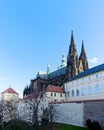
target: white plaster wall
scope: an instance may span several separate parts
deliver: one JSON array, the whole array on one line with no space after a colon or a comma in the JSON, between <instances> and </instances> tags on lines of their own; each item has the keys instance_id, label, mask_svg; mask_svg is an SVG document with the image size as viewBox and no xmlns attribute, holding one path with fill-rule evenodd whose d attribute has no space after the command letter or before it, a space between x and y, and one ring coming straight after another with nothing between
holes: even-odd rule
<instances>
[{"instance_id":1,"label":"white plaster wall","mask_svg":"<svg viewBox=\"0 0 104 130\"><path fill-rule=\"evenodd\" d=\"M104 71L101 71L93 74L91 74L87 76L85 76L81 78L68 82L65 84L65 90L67 94L67 101L71 101L84 100L88 100L92 99L90 100L97 99L104 99ZM98 84L100 88L99 87L99 91L97 94L96 91L95 87L96 85ZM92 91L89 95L88 89L89 86L91 86ZM85 95L82 95L82 88L85 88ZM77 88L79 91L79 96L77 96L76 92ZM74 96L72 96L72 90L74 90ZM70 96L68 96L68 90L70 94Z\"/></svg>"},{"instance_id":2,"label":"white plaster wall","mask_svg":"<svg viewBox=\"0 0 104 130\"><path fill-rule=\"evenodd\" d=\"M59 104L56 104L55 110L56 108L55 115L56 118L54 118L55 123L56 122L70 124L79 126L83 126L83 110L84 104L82 103L63 103Z\"/></svg>"},{"instance_id":3,"label":"white plaster wall","mask_svg":"<svg viewBox=\"0 0 104 130\"><path fill-rule=\"evenodd\" d=\"M51 92L45 92L47 93L45 93L47 98L49 99L49 102L56 102L54 101L58 102L65 101L66 100L65 95L64 93ZM62 94L62 97L59 95ZM51 93L53 94L51 97ZM54 95L55 93L56 95L57 96Z\"/></svg>"},{"instance_id":4,"label":"white plaster wall","mask_svg":"<svg viewBox=\"0 0 104 130\"><path fill-rule=\"evenodd\" d=\"M19 97L19 95L18 94L10 93L2 93L1 96L1 100L9 100L18 101Z\"/></svg>"},{"instance_id":5,"label":"white plaster wall","mask_svg":"<svg viewBox=\"0 0 104 130\"><path fill-rule=\"evenodd\" d=\"M25 120L31 122L32 122L33 111L33 107L35 104L35 100L34 99L30 100L30 99L25 100L23 99L19 101L18 106L19 118L23 120ZM47 97L45 97L41 99L38 107L38 120L41 120L41 118L43 114L43 110L47 108L48 108L48 101L49 101ZM31 110L30 108L31 106Z\"/></svg>"}]
</instances>

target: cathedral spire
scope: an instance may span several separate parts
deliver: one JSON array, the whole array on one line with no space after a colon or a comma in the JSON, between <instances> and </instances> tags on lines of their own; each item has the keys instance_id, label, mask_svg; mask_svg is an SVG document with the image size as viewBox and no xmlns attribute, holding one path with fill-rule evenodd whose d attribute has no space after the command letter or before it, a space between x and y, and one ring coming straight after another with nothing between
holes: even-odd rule
<instances>
[{"instance_id":1,"label":"cathedral spire","mask_svg":"<svg viewBox=\"0 0 104 130\"><path fill-rule=\"evenodd\" d=\"M71 31L71 39L69 49L69 53L71 53L75 52L76 54L76 47L74 41L73 31Z\"/></svg>"},{"instance_id":2,"label":"cathedral spire","mask_svg":"<svg viewBox=\"0 0 104 130\"><path fill-rule=\"evenodd\" d=\"M86 55L84 47L84 41L82 39L82 45L80 58L84 56L85 58L86 56Z\"/></svg>"},{"instance_id":3,"label":"cathedral spire","mask_svg":"<svg viewBox=\"0 0 104 130\"><path fill-rule=\"evenodd\" d=\"M48 62L47 69L47 74L51 73L50 72L50 62Z\"/></svg>"},{"instance_id":4,"label":"cathedral spire","mask_svg":"<svg viewBox=\"0 0 104 130\"><path fill-rule=\"evenodd\" d=\"M62 54L62 58L60 68L61 66L61 68L66 66L66 62L65 57L63 52Z\"/></svg>"},{"instance_id":5,"label":"cathedral spire","mask_svg":"<svg viewBox=\"0 0 104 130\"><path fill-rule=\"evenodd\" d=\"M73 31L71 31L71 44L74 44L74 40Z\"/></svg>"},{"instance_id":6,"label":"cathedral spire","mask_svg":"<svg viewBox=\"0 0 104 130\"><path fill-rule=\"evenodd\" d=\"M79 57L79 73L84 71L88 69L89 67L88 66L88 62L86 54L84 47L84 41L82 39L82 44L81 53Z\"/></svg>"},{"instance_id":7,"label":"cathedral spire","mask_svg":"<svg viewBox=\"0 0 104 130\"><path fill-rule=\"evenodd\" d=\"M77 73L78 75L78 57L76 47L74 41L73 31L71 31L71 39L70 43L69 50L67 58L67 74L68 78L70 78L76 75Z\"/></svg>"}]
</instances>

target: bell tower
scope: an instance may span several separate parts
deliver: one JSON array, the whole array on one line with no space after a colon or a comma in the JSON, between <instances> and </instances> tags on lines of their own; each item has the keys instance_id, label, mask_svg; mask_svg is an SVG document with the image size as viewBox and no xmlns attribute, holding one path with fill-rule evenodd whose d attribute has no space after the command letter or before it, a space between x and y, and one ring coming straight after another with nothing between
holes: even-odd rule
<instances>
[{"instance_id":1,"label":"bell tower","mask_svg":"<svg viewBox=\"0 0 104 130\"><path fill-rule=\"evenodd\" d=\"M84 42L82 40L82 46L81 53L79 57L79 66L78 67L79 73L84 71L88 69L89 68L88 63L87 56L86 58L86 53L84 47Z\"/></svg>"},{"instance_id":2,"label":"bell tower","mask_svg":"<svg viewBox=\"0 0 104 130\"><path fill-rule=\"evenodd\" d=\"M67 57L67 77L68 79L72 77L73 77L78 74L78 57L76 47L74 41L73 31L71 31L71 39L70 43L69 50Z\"/></svg>"}]
</instances>

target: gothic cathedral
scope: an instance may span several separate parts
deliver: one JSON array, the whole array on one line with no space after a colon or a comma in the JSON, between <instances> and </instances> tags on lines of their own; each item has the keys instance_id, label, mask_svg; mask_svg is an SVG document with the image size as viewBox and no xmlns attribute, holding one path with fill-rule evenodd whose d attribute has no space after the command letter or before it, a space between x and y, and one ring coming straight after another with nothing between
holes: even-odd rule
<instances>
[{"instance_id":1,"label":"gothic cathedral","mask_svg":"<svg viewBox=\"0 0 104 130\"><path fill-rule=\"evenodd\" d=\"M24 90L23 92L23 96L26 96L32 93L37 89L40 92L44 90L48 85L53 85L62 87L60 86L64 85L62 84L66 82L78 74L88 69L89 67L88 68L88 63L86 53L84 47L84 43L82 40L82 46L80 56L78 57L76 46L74 42L73 30L71 33L71 39L68 53L67 58L67 65L65 62L65 58L63 54L62 57L62 63L60 67L55 71L54 72L50 72L50 65L47 66L47 72L39 71L37 74L36 78L31 80L31 81L30 85L27 85Z\"/></svg>"}]
</instances>

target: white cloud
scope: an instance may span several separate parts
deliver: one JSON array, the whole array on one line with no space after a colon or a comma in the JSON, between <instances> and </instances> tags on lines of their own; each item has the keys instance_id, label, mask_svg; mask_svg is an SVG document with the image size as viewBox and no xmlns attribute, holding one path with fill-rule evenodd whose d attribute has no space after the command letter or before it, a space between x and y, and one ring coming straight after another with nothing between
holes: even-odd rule
<instances>
[{"instance_id":1,"label":"white cloud","mask_svg":"<svg viewBox=\"0 0 104 130\"><path fill-rule=\"evenodd\" d=\"M93 58L88 60L90 63L94 64L98 63L98 60L100 60L96 57Z\"/></svg>"}]
</instances>

